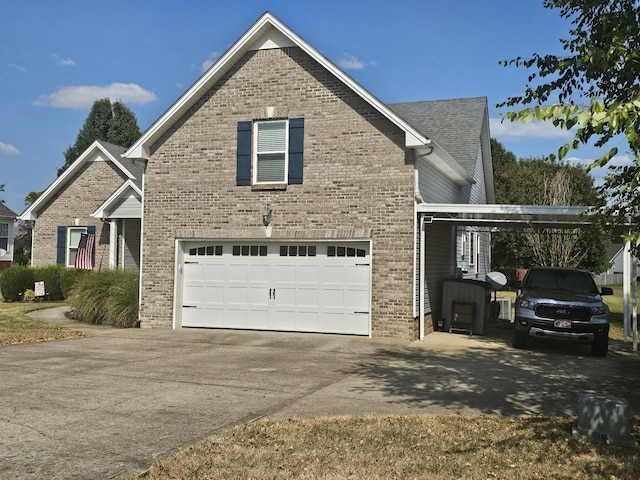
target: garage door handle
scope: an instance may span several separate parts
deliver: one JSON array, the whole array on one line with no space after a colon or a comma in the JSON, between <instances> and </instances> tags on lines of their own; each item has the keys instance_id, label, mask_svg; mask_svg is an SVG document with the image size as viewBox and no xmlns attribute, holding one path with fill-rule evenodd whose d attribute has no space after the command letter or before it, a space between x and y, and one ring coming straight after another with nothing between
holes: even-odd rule
<instances>
[{"instance_id":1,"label":"garage door handle","mask_svg":"<svg viewBox=\"0 0 640 480\"><path fill-rule=\"evenodd\" d=\"M365 311L355 311L354 314L368 314L371 312Z\"/></svg>"},{"instance_id":2,"label":"garage door handle","mask_svg":"<svg viewBox=\"0 0 640 480\"><path fill-rule=\"evenodd\" d=\"M275 299L276 290L274 287L273 289L269 289L269 298L271 299Z\"/></svg>"},{"instance_id":3,"label":"garage door handle","mask_svg":"<svg viewBox=\"0 0 640 480\"><path fill-rule=\"evenodd\" d=\"M197 308L197 306L195 305L183 305L183 308Z\"/></svg>"}]
</instances>

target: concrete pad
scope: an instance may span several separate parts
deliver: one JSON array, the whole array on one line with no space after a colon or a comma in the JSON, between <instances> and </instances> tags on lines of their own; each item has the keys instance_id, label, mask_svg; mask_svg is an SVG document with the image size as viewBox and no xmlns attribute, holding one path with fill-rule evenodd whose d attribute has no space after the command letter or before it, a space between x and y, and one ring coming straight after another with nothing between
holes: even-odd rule
<instances>
[{"instance_id":1,"label":"concrete pad","mask_svg":"<svg viewBox=\"0 0 640 480\"><path fill-rule=\"evenodd\" d=\"M60 341L0 347L0 474L1 478L50 479L117 478L146 469L153 460L227 427L262 417L395 414L577 415L579 394L588 393L627 398L633 411L640 411L640 400L634 397L640 377L639 358L627 344L612 344L608 358L592 358L588 347L534 345L528 350L513 350L508 345L509 331L499 329L483 337L437 332L426 337L424 342L404 342L335 335L193 329L168 330L118 329L85 325L65 318L63 307L34 313L40 317L83 329L90 337Z\"/></svg>"}]
</instances>

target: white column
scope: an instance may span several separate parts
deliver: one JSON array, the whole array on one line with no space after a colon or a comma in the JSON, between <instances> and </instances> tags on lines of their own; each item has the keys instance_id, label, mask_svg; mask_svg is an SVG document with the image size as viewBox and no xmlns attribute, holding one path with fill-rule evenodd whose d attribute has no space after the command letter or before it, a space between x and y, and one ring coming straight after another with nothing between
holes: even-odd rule
<instances>
[{"instance_id":1,"label":"white column","mask_svg":"<svg viewBox=\"0 0 640 480\"><path fill-rule=\"evenodd\" d=\"M117 268L117 264L118 250L117 246L118 235L117 220L111 218L110 223L110 228L109 251L109 268L113 269Z\"/></svg>"},{"instance_id":2,"label":"white column","mask_svg":"<svg viewBox=\"0 0 640 480\"><path fill-rule=\"evenodd\" d=\"M623 254L623 325L624 337L623 335L624 342L627 342L630 332L630 314L631 308L630 304L631 284L631 248L630 241L626 239Z\"/></svg>"}]
</instances>

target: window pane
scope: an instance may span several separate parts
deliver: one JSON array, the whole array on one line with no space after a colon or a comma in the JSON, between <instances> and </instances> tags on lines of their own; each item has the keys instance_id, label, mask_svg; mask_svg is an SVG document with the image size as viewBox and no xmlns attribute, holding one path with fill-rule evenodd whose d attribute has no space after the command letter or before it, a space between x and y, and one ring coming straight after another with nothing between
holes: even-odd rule
<instances>
[{"instance_id":1,"label":"window pane","mask_svg":"<svg viewBox=\"0 0 640 480\"><path fill-rule=\"evenodd\" d=\"M191 248L189 251L189 255L191 255L195 256L197 253L197 249L195 248Z\"/></svg>"},{"instance_id":2,"label":"window pane","mask_svg":"<svg viewBox=\"0 0 640 480\"><path fill-rule=\"evenodd\" d=\"M214 254L214 246L207 246L206 249L206 255L209 256L213 256Z\"/></svg>"},{"instance_id":3,"label":"window pane","mask_svg":"<svg viewBox=\"0 0 640 480\"><path fill-rule=\"evenodd\" d=\"M344 247L337 247L337 256L342 257L346 256L345 255L345 252L346 248Z\"/></svg>"},{"instance_id":4,"label":"window pane","mask_svg":"<svg viewBox=\"0 0 640 480\"><path fill-rule=\"evenodd\" d=\"M280 256L287 256L288 252L288 247L286 246L280 246Z\"/></svg>"},{"instance_id":5,"label":"window pane","mask_svg":"<svg viewBox=\"0 0 640 480\"><path fill-rule=\"evenodd\" d=\"M309 246L308 249L308 256L316 256L316 247L314 246Z\"/></svg>"},{"instance_id":6,"label":"window pane","mask_svg":"<svg viewBox=\"0 0 640 480\"><path fill-rule=\"evenodd\" d=\"M0 223L0 237L7 237L8 239L8 233L9 225L6 223Z\"/></svg>"},{"instance_id":7,"label":"window pane","mask_svg":"<svg viewBox=\"0 0 640 480\"><path fill-rule=\"evenodd\" d=\"M305 246L300 246L299 249L299 255L302 256L306 256L307 254L307 247Z\"/></svg>"},{"instance_id":8,"label":"window pane","mask_svg":"<svg viewBox=\"0 0 640 480\"><path fill-rule=\"evenodd\" d=\"M297 246L289 246L289 256L297 256Z\"/></svg>"},{"instance_id":9,"label":"window pane","mask_svg":"<svg viewBox=\"0 0 640 480\"><path fill-rule=\"evenodd\" d=\"M284 182L285 164L285 153L278 153L274 154L258 154L258 163L257 182Z\"/></svg>"},{"instance_id":10,"label":"window pane","mask_svg":"<svg viewBox=\"0 0 640 480\"><path fill-rule=\"evenodd\" d=\"M336 255L336 247L334 246L331 246L327 247L327 256L331 256L331 257Z\"/></svg>"},{"instance_id":11,"label":"window pane","mask_svg":"<svg viewBox=\"0 0 640 480\"><path fill-rule=\"evenodd\" d=\"M8 250L8 238L0 238L0 249Z\"/></svg>"},{"instance_id":12,"label":"window pane","mask_svg":"<svg viewBox=\"0 0 640 480\"><path fill-rule=\"evenodd\" d=\"M250 249L248 245L241 246L242 256L249 256L249 253Z\"/></svg>"},{"instance_id":13,"label":"window pane","mask_svg":"<svg viewBox=\"0 0 640 480\"><path fill-rule=\"evenodd\" d=\"M70 249L68 253L69 259L68 266L74 266L75 264L75 259L77 251L77 248L72 248L74 249Z\"/></svg>"},{"instance_id":14,"label":"window pane","mask_svg":"<svg viewBox=\"0 0 640 480\"><path fill-rule=\"evenodd\" d=\"M235 256L239 256L241 252L240 253L241 249L240 246L234 245L232 248L232 255Z\"/></svg>"},{"instance_id":15,"label":"window pane","mask_svg":"<svg viewBox=\"0 0 640 480\"><path fill-rule=\"evenodd\" d=\"M264 246L260 246L260 256L267 256L267 247L266 245Z\"/></svg>"},{"instance_id":16,"label":"window pane","mask_svg":"<svg viewBox=\"0 0 640 480\"><path fill-rule=\"evenodd\" d=\"M206 252L206 247L199 247L198 249L198 253L196 253L200 256L204 256Z\"/></svg>"},{"instance_id":17,"label":"window pane","mask_svg":"<svg viewBox=\"0 0 640 480\"><path fill-rule=\"evenodd\" d=\"M81 235L86 232L86 228L82 227L84 228L70 228L69 231L69 247L77 247L79 243Z\"/></svg>"},{"instance_id":18,"label":"window pane","mask_svg":"<svg viewBox=\"0 0 640 480\"><path fill-rule=\"evenodd\" d=\"M268 152L284 152L286 149L286 122L269 122L267 123L258 123L258 131L257 150L259 153Z\"/></svg>"},{"instance_id":19,"label":"window pane","mask_svg":"<svg viewBox=\"0 0 640 480\"><path fill-rule=\"evenodd\" d=\"M258 247L257 245L252 245L251 248L250 246L251 256L258 256Z\"/></svg>"},{"instance_id":20,"label":"window pane","mask_svg":"<svg viewBox=\"0 0 640 480\"><path fill-rule=\"evenodd\" d=\"M355 248L351 247L348 247L347 250L347 256L350 257L355 257Z\"/></svg>"},{"instance_id":21,"label":"window pane","mask_svg":"<svg viewBox=\"0 0 640 480\"><path fill-rule=\"evenodd\" d=\"M357 249L357 256L360 257L365 257L366 255L366 253L364 249Z\"/></svg>"},{"instance_id":22,"label":"window pane","mask_svg":"<svg viewBox=\"0 0 640 480\"><path fill-rule=\"evenodd\" d=\"M219 246L215 246L215 255L220 256L223 254L223 248L220 244Z\"/></svg>"}]
</instances>

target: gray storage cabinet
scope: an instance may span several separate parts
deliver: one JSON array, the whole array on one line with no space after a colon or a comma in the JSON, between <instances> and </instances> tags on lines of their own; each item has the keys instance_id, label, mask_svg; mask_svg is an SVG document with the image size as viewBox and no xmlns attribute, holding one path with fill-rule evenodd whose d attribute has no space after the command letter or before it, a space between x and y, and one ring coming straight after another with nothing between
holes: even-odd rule
<instances>
[{"instance_id":1,"label":"gray storage cabinet","mask_svg":"<svg viewBox=\"0 0 640 480\"><path fill-rule=\"evenodd\" d=\"M473 334L484 335L490 319L491 286L486 282L476 280L460 279L446 279L443 284L442 323L441 329L447 331L466 331Z\"/></svg>"}]
</instances>

